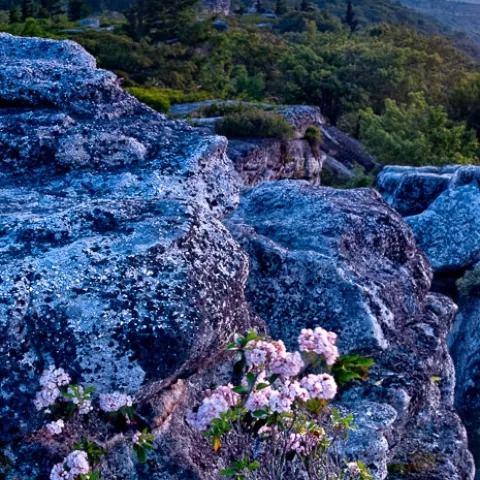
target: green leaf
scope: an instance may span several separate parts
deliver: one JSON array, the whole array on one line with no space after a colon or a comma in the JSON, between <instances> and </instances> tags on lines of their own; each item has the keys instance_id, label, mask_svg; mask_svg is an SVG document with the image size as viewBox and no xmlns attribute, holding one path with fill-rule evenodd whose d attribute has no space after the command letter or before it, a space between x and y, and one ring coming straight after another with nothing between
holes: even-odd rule
<instances>
[{"instance_id":1,"label":"green leaf","mask_svg":"<svg viewBox=\"0 0 480 480\"><path fill-rule=\"evenodd\" d=\"M252 373L251 372L246 375L246 379L249 386L252 387L254 386L256 380L256 376Z\"/></svg>"},{"instance_id":2,"label":"green leaf","mask_svg":"<svg viewBox=\"0 0 480 480\"><path fill-rule=\"evenodd\" d=\"M247 394L249 393L249 389L246 387L242 385L240 385L235 387L231 390L234 392L243 395L243 394Z\"/></svg>"},{"instance_id":3,"label":"green leaf","mask_svg":"<svg viewBox=\"0 0 480 480\"><path fill-rule=\"evenodd\" d=\"M256 391L260 391L270 386L270 384L266 383L259 383L256 387Z\"/></svg>"},{"instance_id":4,"label":"green leaf","mask_svg":"<svg viewBox=\"0 0 480 480\"><path fill-rule=\"evenodd\" d=\"M220 473L223 476L231 476L236 475L237 472L235 470L231 469L223 469L225 470L221 470Z\"/></svg>"}]
</instances>

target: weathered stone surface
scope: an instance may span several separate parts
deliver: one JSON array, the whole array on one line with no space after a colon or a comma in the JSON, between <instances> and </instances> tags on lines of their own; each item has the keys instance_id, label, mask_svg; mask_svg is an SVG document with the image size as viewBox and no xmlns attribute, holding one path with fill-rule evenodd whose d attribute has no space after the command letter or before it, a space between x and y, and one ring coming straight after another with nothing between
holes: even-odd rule
<instances>
[{"instance_id":1,"label":"weathered stone surface","mask_svg":"<svg viewBox=\"0 0 480 480\"><path fill-rule=\"evenodd\" d=\"M465 166L453 165L444 167L434 167L430 166L424 167L390 166L384 167L377 178L377 186L386 201L403 216L409 216L421 213L443 192L448 189L457 187L471 183L478 183L480 179L480 168L473 166Z\"/></svg>"},{"instance_id":2,"label":"weathered stone surface","mask_svg":"<svg viewBox=\"0 0 480 480\"><path fill-rule=\"evenodd\" d=\"M284 181L260 185L244 193L240 206L227 220L227 225L251 257L251 271L247 286L247 297L256 312L266 320L273 334L293 343L300 328L320 325L338 332L342 353L359 352L375 356L377 363L369 383L346 391L341 401L352 406L365 399L392 406L398 414L393 426L384 433L389 445L389 452L380 453L381 438L362 446L376 458L372 467L382 479L388 462L391 466L392 478L405 478L404 473L415 471L411 478L430 479L473 479L473 464L467 449L465 431L453 409L454 371L445 340L455 312L454 304L446 297L428 294L432 274L429 264L415 243L412 233L399 216L385 204L377 193L371 190L345 191L312 187L305 183ZM413 470L417 452L424 456L422 471ZM439 387L431 380L433 375L443 378Z\"/></svg>"},{"instance_id":3,"label":"weathered stone surface","mask_svg":"<svg viewBox=\"0 0 480 480\"><path fill-rule=\"evenodd\" d=\"M307 182L268 182L246 192L242 207L227 220L244 250L220 221L237 206L239 185L222 138L206 135L149 109L119 88L115 75L96 69L94 59L72 42L19 39L0 33L0 421L0 476L9 480L46 479L53 464L65 456L83 435L110 448L101 468L104 480L210 480L220 478L218 470L229 465L228 450L219 454L185 422L185 413L199 400L205 387L231 380L231 367L221 352L230 334L254 327L264 329L257 312L268 318L273 333L291 341L302 326L321 324L340 333L342 350L375 355L377 362L369 382L344 391L338 407L355 413L358 428L347 447L350 454L367 460L377 480L385 478L388 463L410 469L415 452L427 452L425 470L397 478L471 480L472 467L462 426L452 408L453 370L444 342L455 308L445 297L428 294L431 271L405 223L371 191L337 191L309 186ZM45 434L46 416L36 411L32 403L42 368L53 363L68 370L76 382L96 385L98 393L118 389L134 395L139 422L155 432L155 449L144 466L137 463L121 432L96 413L70 418L63 433L53 438ZM245 250L251 255L252 273L246 290L255 312L244 297L250 265ZM430 378L434 375L443 378L439 386Z\"/></svg>"},{"instance_id":4,"label":"weathered stone surface","mask_svg":"<svg viewBox=\"0 0 480 480\"><path fill-rule=\"evenodd\" d=\"M284 108L279 108L272 105L235 101L221 101L210 100L202 102L172 105L171 114L177 117L183 118L203 108L214 104L221 105L236 105L257 106L270 110L274 110L279 114L284 116L294 129L294 139L229 138L227 154L232 161L245 186L253 186L260 182L287 179L299 179L306 180L315 185L319 185L323 163L326 157L320 149L318 142L313 139L308 140L304 138L309 127L319 128L326 122L318 107L304 106L291 106ZM223 117L195 118L191 119L192 124L209 133L215 133L215 124Z\"/></svg>"},{"instance_id":5,"label":"weathered stone surface","mask_svg":"<svg viewBox=\"0 0 480 480\"><path fill-rule=\"evenodd\" d=\"M319 185L322 168L325 156L321 151L315 150L307 140L246 139L230 139L228 145L227 152L242 180L245 186L253 186L261 182L285 179L297 179L306 180L315 185Z\"/></svg>"},{"instance_id":6,"label":"weathered stone surface","mask_svg":"<svg viewBox=\"0 0 480 480\"><path fill-rule=\"evenodd\" d=\"M468 430L470 449L476 459L480 459L480 392L479 388L480 374L480 298L472 297L461 297L458 301L459 311L455 320L454 327L449 336L450 351L455 364L456 378L455 404L460 415Z\"/></svg>"},{"instance_id":7,"label":"weathered stone surface","mask_svg":"<svg viewBox=\"0 0 480 480\"><path fill-rule=\"evenodd\" d=\"M360 142L334 127L328 126L323 126L322 131L323 137L322 150L342 164L351 171L357 164L363 167L367 173L379 166L372 155L367 153Z\"/></svg>"},{"instance_id":8,"label":"weathered stone surface","mask_svg":"<svg viewBox=\"0 0 480 480\"><path fill-rule=\"evenodd\" d=\"M480 190L478 184L470 184L465 186L449 189L444 192L420 215L405 218L413 230L418 243L425 252L435 270L439 272L455 272L464 270L468 267L480 261L480 227L478 220L480 213Z\"/></svg>"},{"instance_id":9,"label":"weathered stone surface","mask_svg":"<svg viewBox=\"0 0 480 480\"><path fill-rule=\"evenodd\" d=\"M189 127L170 120L143 105L119 88L114 75L95 68L95 60L76 44L36 39L20 39L0 34L0 272L0 406L2 455L9 455L7 478L44 479L55 461L63 457L88 426L74 419L63 437L53 442L38 430L46 421L45 415L36 412L32 403L42 369L51 364L66 368L75 380L96 386L98 392L120 390L133 394L168 377L193 374L205 358L215 358L215 353L233 332L256 322L244 299L243 290L248 270L246 256L219 221L238 202L238 187L223 138L202 136ZM119 478L136 478L138 465L118 463ZM109 429L92 418L91 433L102 442ZM123 477L121 472L133 468L130 477ZM115 477L107 467L104 478Z\"/></svg>"}]
</instances>

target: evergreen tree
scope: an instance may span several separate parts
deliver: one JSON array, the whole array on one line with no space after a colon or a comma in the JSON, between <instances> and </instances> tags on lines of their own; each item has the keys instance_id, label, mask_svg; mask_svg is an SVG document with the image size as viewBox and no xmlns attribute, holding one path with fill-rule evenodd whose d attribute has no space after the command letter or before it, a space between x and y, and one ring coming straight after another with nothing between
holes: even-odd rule
<instances>
[{"instance_id":1,"label":"evergreen tree","mask_svg":"<svg viewBox=\"0 0 480 480\"><path fill-rule=\"evenodd\" d=\"M86 4L84 0L69 0L68 7L68 16L70 21L77 21L89 15L91 11L90 7Z\"/></svg>"},{"instance_id":2,"label":"evergreen tree","mask_svg":"<svg viewBox=\"0 0 480 480\"><path fill-rule=\"evenodd\" d=\"M347 25L350 29L351 34L352 34L357 30L359 23L356 19L355 11L354 11L352 2L349 0L347 6L346 14L342 22Z\"/></svg>"},{"instance_id":3,"label":"evergreen tree","mask_svg":"<svg viewBox=\"0 0 480 480\"><path fill-rule=\"evenodd\" d=\"M20 7L16 7L12 9L11 9L9 13L9 23L11 24L18 23L22 22L22 10Z\"/></svg>"},{"instance_id":4,"label":"evergreen tree","mask_svg":"<svg viewBox=\"0 0 480 480\"><path fill-rule=\"evenodd\" d=\"M277 0L276 3L276 14L279 16L281 16L287 13L287 9L286 0Z\"/></svg>"},{"instance_id":5,"label":"evergreen tree","mask_svg":"<svg viewBox=\"0 0 480 480\"><path fill-rule=\"evenodd\" d=\"M22 18L24 22L27 18L33 18L37 15L38 7L37 3L33 0L22 0Z\"/></svg>"},{"instance_id":6,"label":"evergreen tree","mask_svg":"<svg viewBox=\"0 0 480 480\"><path fill-rule=\"evenodd\" d=\"M129 10L127 16L129 23L129 31L137 39L147 36L153 41L161 41L176 38L194 18L193 6L197 4L198 0L170 0L166 3L165 0L137 0Z\"/></svg>"},{"instance_id":7,"label":"evergreen tree","mask_svg":"<svg viewBox=\"0 0 480 480\"><path fill-rule=\"evenodd\" d=\"M302 0L300 6L300 10L303 11L308 11L310 8L310 1L308 0Z\"/></svg>"},{"instance_id":8,"label":"evergreen tree","mask_svg":"<svg viewBox=\"0 0 480 480\"><path fill-rule=\"evenodd\" d=\"M66 4L65 0L49 0L49 5L48 9L51 16L54 17L65 14L67 9L66 8Z\"/></svg>"}]
</instances>

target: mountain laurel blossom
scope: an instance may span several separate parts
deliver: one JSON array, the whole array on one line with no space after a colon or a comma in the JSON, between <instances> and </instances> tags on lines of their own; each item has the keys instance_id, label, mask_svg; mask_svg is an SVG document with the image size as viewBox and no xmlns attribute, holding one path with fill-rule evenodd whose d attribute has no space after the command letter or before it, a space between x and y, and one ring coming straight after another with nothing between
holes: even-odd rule
<instances>
[{"instance_id":1,"label":"mountain laurel blossom","mask_svg":"<svg viewBox=\"0 0 480 480\"><path fill-rule=\"evenodd\" d=\"M211 390L207 391L207 395L204 399L197 412L190 412L187 418L188 421L193 427L199 431L204 431L208 429L210 422L236 405L240 399L240 395L232 391L233 386L231 384L226 386L221 386L211 392Z\"/></svg>"},{"instance_id":2,"label":"mountain laurel blossom","mask_svg":"<svg viewBox=\"0 0 480 480\"><path fill-rule=\"evenodd\" d=\"M64 421L61 419L58 420L53 422L47 423L46 427L49 433L53 436L61 433L64 427Z\"/></svg>"},{"instance_id":3,"label":"mountain laurel blossom","mask_svg":"<svg viewBox=\"0 0 480 480\"><path fill-rule=\"evenodd\" d=\"M324 357L326 361L327 365L333 365L339 357L338 349L335 344L338 336L333 332L329 332L320 327L313 329L302 329L301 333L298 339L300 350L306 352L313 352Z\"/></svg>"},{"instance_id":4,"label":"mountain laurel blossom","mask_svg":"<svg viewBox=\"0 0 480 480\"><path fill-rule=\"evenodd\" d=\"M48 369L44 370L40 378L39 384L43 387L36 395L34 402L34 404L37 410L41 410L54 405L61 393L59 387L67 385L71 380L69 375L62 369L56 369L54 365L51 365Z\"/></svg>"},{"instance_id":5,"label":"mountain laurel blossom","mask_svg":"<svg viewBox=\"0 0 480 480\"><path fill-rule=\"evenodd\" d=\"M122 408L127 407L131 407L133 403L130 396L117 391L116 392L110 393L100 394L100 409L107 413L118 412Z\"/></svg>"},{"instance_id":6,"label":"mountain laurel blossom","mask_svg":"<svg viewBox=\"0 0 480 480\"><path fill-rule=\"evenodd\" d=\"M300 383L301 387L305 389L311 399L332 400L336 396L337 390L337 385L334 378L328 374L322 374L318 375L310 374L301 379Z\"/></svg>"},{"instance_id":7,"label":"mountain laurel blossom","mask_svg":"<svg viewBox=\"0 0 480 480\"><path fill-rule=\"evenodd\" d=\"M87 475L90 471L90 466L88 460L88 456L86 452L79 450L75 450L68 455L61 463L55 465L52 470L50 476L50 480L76 480L76 476L81 475Z\"/></svg>"}]
</instances>

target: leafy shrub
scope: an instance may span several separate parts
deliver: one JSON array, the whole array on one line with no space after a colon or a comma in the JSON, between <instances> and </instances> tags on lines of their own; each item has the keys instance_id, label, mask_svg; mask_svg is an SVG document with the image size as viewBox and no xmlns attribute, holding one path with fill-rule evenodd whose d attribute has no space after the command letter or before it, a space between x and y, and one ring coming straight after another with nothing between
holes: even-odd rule
<instances>
[{"instance_id":1,"label":"leafy shrub","mask_svg":"<svg viewBox=\"0 0 480 480\"><path fill-rule=\"evenodd\" d=\"M365 168L358 164L353 168L353 175L349 182L342 187L346 189L365 188L370 188L374 186L375 180L374 176L366 173Z\"/></svg>"},{"instance_id":2,"label":"leafy shrub","mask_svg":"<svg viewBox=\"0 0 480 480\"><path fill-rule=\"evenodd\" d=\"M293 137L294 131L293 127L288 123L284 117L276 113L270 113L254 107L238 112L228 114L216 124L216 133L229 137L250 137L279 138L284 139Z\"/></svg>"},{"instance_id":3,"label":"leafy shrub","mask_svg":"<svg viewBox=\"0 0 480 480\"><path fill-rule=\"evenodd\" d=\"M479 267L465 272L464 276L456 282L457 287L460 294L466 296L471 296L480 297L480 268Z\"/></svg>"},{"instance_id":4,"label":"leafy shrub","mask_svg":"<svg viewBox=\"0 0 480 480\"><path fill-rule=\"evenodd\" d=\"M206 100L210 98L208 94L204 92L186 93L171 89L154 88L134 87L130 87L126 90L141 101L159 112L168 113L172 104L197 102Z\"/></svg>"},{"instance_id":5,"label":"leafy shrub","mask_svg":"<svg viewBox=\"0 0 480 480\"><path fill-rule=\"evenodd\" d=\"M315 141L321 143L322 141L322 134L321 130L317 127L316 126L312 126L307 128L304 138L309 141Z\"/></svg>"}]
</instances>

